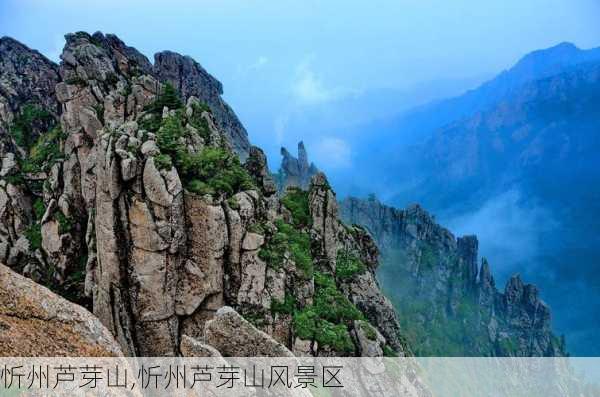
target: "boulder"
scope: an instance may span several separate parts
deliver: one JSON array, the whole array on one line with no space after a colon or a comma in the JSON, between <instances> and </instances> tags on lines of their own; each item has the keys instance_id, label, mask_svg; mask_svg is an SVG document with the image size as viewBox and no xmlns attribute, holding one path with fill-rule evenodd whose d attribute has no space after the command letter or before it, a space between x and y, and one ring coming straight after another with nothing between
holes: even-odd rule
<instances>
[{"instance_id":1,"label":"boulder","mask_svg":"<svg viewBox=\"0 0 600 397\"><path fill-rule=\"evenodd\" d=\"M206 323L205 330L205 338L208 343L214 347L225 356L240 357L293 357L293 353L284 346L265 333L259 330L241 316L232 307L224 306L217 311L214 318Z\"/></svg>"},{"instance_id":2,"label":"boulder","mask_svg":"<svg viewBox=\"0 0 600 397\"><path fill-rule=\"evenodd\" d=\"M113 356L122 356L121 349L110 333L97 318L83 308L64 299L32 281L15 273L3 265L0 265L0 356L80 356L84 357Z\"/></svg>"}]
</instances>

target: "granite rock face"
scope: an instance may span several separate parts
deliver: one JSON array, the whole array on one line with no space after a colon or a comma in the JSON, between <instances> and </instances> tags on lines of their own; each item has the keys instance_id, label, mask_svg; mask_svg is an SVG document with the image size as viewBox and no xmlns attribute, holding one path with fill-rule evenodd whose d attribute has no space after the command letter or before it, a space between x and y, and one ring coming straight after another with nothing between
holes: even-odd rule
<instances>
[{"instance_id":1,"label":"granite rock face","mask_svg":"<svg viewBox=\"0 0 600 397\"><path fill-rule=\"evenodd\" d=\"M46 81L53 79L54 90L41 91L37 112L22 122L30 139L22 149L15 146L14 119L7 118L3 136L9 142L0 177L0 258L15 270L75 302L87 306L115 338L123 354L143 356L212 355L305 355L381 355L392 350L401 355L408 354L392 307L380 290L374 275L378 253L374 243L362 229L345 227L338 217L337 202L325 176L309 165L303 147L297 163L304 190L292 189L279 196L262 150L248 145L247 134L229 107L221 100L222 85L191 58L168 52L157 53L154 64L114 35L78 33L68 34L59 67L48 62ZM43 109L52 119L45 130L36 123ZM24 102L13 102L10 113L24 116ZM378 336L375 342L365 340L365 329ZM29 50L30 63L45 61ZM12 57L0 51L2 62Z\"/></svg>"},{"instance_id":2,"label":"granite rock face","mask_svg":"<svg viewBox=\"0 0 600 397\"><path fill-rule=\"evenodd\" d=\"M164 51L154 55L154 71L157 78L163 82L170 82L184 98L195 97L209 106L215 118L216 124L220 130L224 132L242 161L248 157L250 149L247 132L231 108L221 97L223 90L222 84L205 70L202 66L189 56L185 56L169 51Z\"/></svg>"},{"instance_id":3,"label":"granite rock face","mask_svg":"<svg viewBox=\"0 0 600 397\"><path fill-rule=\"evenodd\" d=\"M55 94L55 87L59 80L58 66L36 51L30 49L19 42L9 37L1 37L0 42L0 52L2 56L0 60L0 126L3 136L8 133L7 128L13 121L20 108L26 104L38 104L56 117L59 111L59 107ZM48 125L35 125L36 133L44 132Z\"/></svg>"},{"instance_id":4,"label":"granite rock face","mask_svg":"<svg viewBox=\"0 0 600 397\"><path fill-rule=\"evenodd\" d=\"M508 280L504 291L497 290L489 265L484 258L478 269L478 242L475 236L454 237L451 232L436 223L433 217L417 205L401 210L386 206L373 198L367 199L346 198L341 204L341 215L347 222L363 225L371 234L382 250L384 262L379 274L385 285L394 286L390 291L401 317L406 318L407 333L413 334L411 345L419 354L432 355L562 356L566 354L564 342L552 333L550 309L539 297L537 288L530 284L524 284L517 274ZM425 332L436 329L441 332Z\"/></svg>"},{"instance_id":5,"label":"granite rock face","mask_svg":"<svg viewBox=\"0 0 600 397\"><path fill-rule=\"evenodd\" d=\"M71 303L29 279L15 273L0 263L0 356L24 357L39 356L45 357L66 356L91 357L96 356L122 356L122 351L110 333L96 317L78 305Z\"/></svg>"}]
</instances>

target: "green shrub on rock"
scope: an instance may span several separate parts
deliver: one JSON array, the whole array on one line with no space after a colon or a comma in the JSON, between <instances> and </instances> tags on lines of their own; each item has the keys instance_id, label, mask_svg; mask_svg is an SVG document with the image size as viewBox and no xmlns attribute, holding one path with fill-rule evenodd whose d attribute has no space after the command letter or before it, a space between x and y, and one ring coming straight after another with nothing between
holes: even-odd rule
<instances>
[{"instance_id":1,"label":"green shrub on rock","mask_svg":"<svg viewBox=\"0 0 600 397\"><path fill-rule=\"evenodd\" d=\"M46 210L43 200L40 198L36 198L33 204L33 209L35 220L41 220Z\"/></svg>"},{"instance_id":2,"label":"green shrub on rock","mask_svg":"<svg viewBox=\"0 0 600 397\"><path fill-rule=\"evenodd\" d=\"M315 340L321 345L329 346L337 351L349 353L353 352L354 348L348 329L352 324L354 320L364 320L364 316L339 290L332 276L321 273L315 273L314 277L315 287L315 294L313 298L313 304L296 311L293 318L294 331L299 338L310 340Z\"/></svg>"},{"instance_id":3,"label":"green shrub on rock","mask_svg":"<svg viewBox=\"0 0 600 397\"><path fill-rule=\"evenodd\" d=\"M263 260L270 266L274 268L278 268L282 266L284 258L286 252L289 252L297 268L301 270L303 275L307 278L311 278L313 274L313 259L310 250L310 237L307 232L299 230L292 225L286 223L281 220L276 220L277 231L259 252L259 257Z\"/></svg>"},{"instance_id":4,"label":"green shrub on rock","mask_svg":"<svg viewBox=\"0 0 600 397\"><path fill-rule=\"evenodd\" d=\"M167 82L163 87L161 91L158 95L156 100L146 107L145 110L153 113L157 113L162 114L163 108L166 107L172 110L175 109L181 108L183 105L176 90L171 83Z\"/></svg>"},{"instance_id":5,"label":"green shrub on rock","mask_svg":"<svg viewBox=\"0 0 600 397\"><path fill-rule=\"evenodd\" d=\"M172 161L171 157L167 154L161 154L154 157L154 163L157 169L162 170L170 170L172 167Z\"/></svg>"},{"instance_id":6,"label":"green shrub on rock","mask_svg":"<svg viewBox=\"0 0 600 397\"><path fill-rule=\"evenodd\" d=\"M42 242L41 225L38 223L34 223L27 228L24 233L26 237L30 244L30 249L33 251L42 247Z\"/></svg>"},{"instance_id":7,"label":"green shrub on rock","mask_svg":"<svg viewBox=\"0 0 600 397\"><path fill-rule=\"evenodd\" d=\"M171 165L175 166L186 189L191 192L202 195L222 195L229 197L238 192L255 188L252 179L242 166L237 156L226 148L218 147L206 147L198 153L191 153L185 143L186 136L190 132L184 127L185 119L184 113L181 108L182 104L172 86L166 85L162 92L154 103L147 108L152 113L143 117L141 123L142 128L152 131L156 131L156 143L162 154L155 157L155 163L159 169L169 169ZM196 104L191 119L192 123L202 136L208 137L209 132L206 120L197 114L206 110L204 106ZM169 115L163 119L157 112L165 106L172 110L176 110L174 115Z\"/></svg>"},{"instance_id":8,"label":"green shrub on rock","mask_svg":"<svg viewBox=\"0 0 600 397\"><path fill-rule=\"evenodd\" d=\"M73 223L71 219L65 216L62 212L58 210L58 211L55 212L55 219L58 221L59 225L59 234L65 234L71 232L71 231L73 227Z\"/></svg>"},{"instance_id":9,"label":"green shrub on rock","mask_svg":"<svg viewBox=\"0 0 600 397\"><path fill-rule=\"evenodd\" d=\"M291 212L294 225L298 227L310 227L312 224L312 218L310 214L308 192L302 190L298 188L288 188L286 195L281 199L281 203Z\"/></svg>"},{"instance_id":10,"label":"green shrub on rock","mask_svg":"<svg viewBox=\"0 0 600 397\"><path fill-rule=\"evenodd\" d=\"M271 302L271 312L276 313L289 314L293 314L296 307L297 302L294 296L286 292L283 302L273 299Z\"/></svg>"},{"instance_id":11,"label":"green shrub on rock","mask_svg":"<svg viewBox=\"0 0 600 397\"><path fill-rule=\"evenodd\" d=\"M63 157L60 147L61 141L65 139L66 137L58 125L48 132L39 136L39 138L32 145L29 150L29 157L20 160L20 167L22 172L27 173L35 173L43 171L48 171L52 165Z\"/></svg>"},{"instance_id":12,"label":"green shrub on rock","mask_svg":"<svg viewBox=\"0 0 600 397\"><path fill-rule=\"evenodd\" d=\"M19 114L15 118L13 123L10 127L10 132L17 145L28 150L33 143L35 138L33 134L36 129L44 129L51 125L54 120L51 114L47 111L36 105L30 104L26 104L22 108Z\"/></svg>"},{"instance_id":13,"label":"green shrub on rock","mask_svg":"<svg viewBox=\"0 0 600 397\"><path fill-rule=\"evenodd\" d=\"M350 279L359 274L363 274L367 269L363 262L353 254L345 250L340 250L337 255L336 262L336 275L339 279L346 280Z\"/></svg>"}]
</instances>

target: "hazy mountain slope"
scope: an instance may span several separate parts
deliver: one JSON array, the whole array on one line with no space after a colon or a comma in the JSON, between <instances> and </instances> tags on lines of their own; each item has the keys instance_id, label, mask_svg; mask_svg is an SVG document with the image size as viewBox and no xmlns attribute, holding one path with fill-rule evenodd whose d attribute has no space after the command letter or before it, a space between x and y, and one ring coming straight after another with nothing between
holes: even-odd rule
<instances>
[{"instance_id":1,"label":"hazy mountain slope","mask_svg":"<svg viewBox=\"0 0 600 397\"><path fill-rule=\"evenodd\" d=\"M498 291L487 260L478 261L478 241L476 236L465 236L457 238L448 230L436 223L435 219L418 205L401 210L383 205L374 198L369 199L345 198L340 205L342 218L349 223L363 226L371 233L382 251L383 263L377 272L383 287L397 309L403 329L417 354L436 356L558 356L565 354L564 342L552 332L550 308L539 298L537 286L524 283L518 275L511 277L502 292Z\"/></svg>"},{"instance_id":2,"label":"hazy mountain slope","mask_svg":"<svg viewBox=\"0 0 600 397\"><path fill-rule=\"evenodd\" d=\"M505 279L518 270L538 285L554 309L557 327L567 334L567 341L576 354L600 354L595 330L600 324L597 314L600 304L599 273L600 197L600 63L597 50L579 51L565 44L550 50L538 51L527 56L513 68L475 91L425 110L422 117L431 120L421 124L424 141L408 147L402 144L403 129L396 130L398 137L389 141L380 151L370 152L358 161L361 166L351 178L366 186L374 180L373 188L390 203L400 207L416 201L437 215L446 224L462 232L484 234L481 251L496 264L500 278ZM428 131L428 127L443 113L442 105L472 111L468 104L470 100L490 103L488 107ZM532 76L544 77L529 81ZM480 95L489 99L477 99Z\"/></svg>"},{"instance_id":3,"label":"hazy mountain slope","mask_svg":"<svg viewBox=\"0 0 600 397\"><path fill-rule=\"evenodd\" d=\"M471 115L476 112L483 111L512 95L526 83L559 74L579 65L591 62L600 61L600 48L582 50L570 43L565 42L549 48L532 52L526 55L513 66L478 87L458 96L437 101L405 112L401 115L377 126L388 132L388 137L400 134L411 140L426 138L429 132L433 129ZM367 124L363 129L371 129Z\"/></svg>"}]
</instances>

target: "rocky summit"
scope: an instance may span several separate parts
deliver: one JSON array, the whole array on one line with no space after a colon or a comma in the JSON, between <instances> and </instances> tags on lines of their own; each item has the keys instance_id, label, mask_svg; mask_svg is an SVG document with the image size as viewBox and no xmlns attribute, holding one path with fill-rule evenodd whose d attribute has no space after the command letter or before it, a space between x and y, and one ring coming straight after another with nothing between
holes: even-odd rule
<instances>
[{"instance_id":1,"label":"rocky summit","mask_svg":"<svg viewBox=\"0 0 600 397\"><path fill-rule=\"evenodd\" d=\"M314 163L309 163L306 149L302 141L298 143L297 153L297 157L295 157L284 147L281 148L282 163L279 171L275 176L276 181L280 191L284 192L289 187L296 187L305 190L309 187L311 179L318 171L318 170Z\"/></svg>"},{"instance_id":2,"label":"rocky summit","mask_svg":"<svg viewBox=\"0 0 600 397\"><path fill-rule=\"evenodd\" d=\"M0 40L0 149L2 156L0 179L0 261L9 267L1 267L0 298L6 298L0 311L0 355L18 354L3 344L8 334L27 355L49 354L167 356L187 355L230 356L356 356L408 355L408 351L392 303L382 294L375 276L379 251L364 228L346 226L339 218L338 203L325 175L308 165L302 144L298 161L288 161L287 171L296 170L300 189L291 187L279 196L262 150L249 145L246 132L229 106L221 99L222 85L191 58L167 51L156 54L153 63L114 35L79 33L67 34L59 66L9 37ZM82 342L91 341L87 350L66 344L54 348L47 336L34 346L20 339L40 334L39 317L64 318L51 332L58 334L61 327ZM53 304L38 310L39 299Z\"/></svg>"},{"instance_id":3,"label":"rocky summit","mask_svg":"<svg viewBox=\"0 0 600 397\"><path fill-rule=\"evenodd\" d=\"M533 285L524 283L518 274L509 279L503 291L497 289L488 262L484 259L478 263L478 239L474 236L456 237L449 231L435 222L434 218L417 204L402 210L386 206L373 197L368 199L346 198L340 203L342 216L347 222L363 225L373 237L382 250L383 262L378 275L399 313L402 329L414 351L419 355L452 356L565 356L565 341L552 333L550 308L538 297L538 289Z\"/></svg>"}]
</instances>

